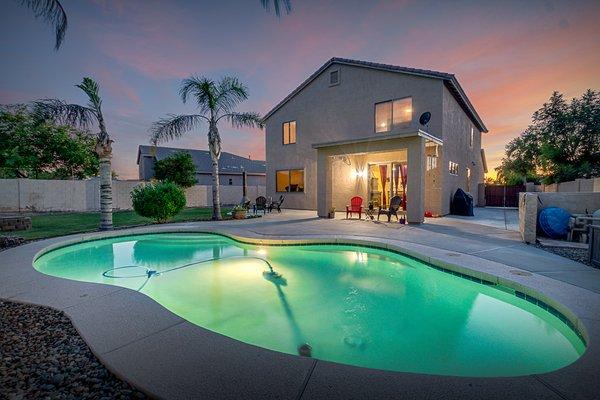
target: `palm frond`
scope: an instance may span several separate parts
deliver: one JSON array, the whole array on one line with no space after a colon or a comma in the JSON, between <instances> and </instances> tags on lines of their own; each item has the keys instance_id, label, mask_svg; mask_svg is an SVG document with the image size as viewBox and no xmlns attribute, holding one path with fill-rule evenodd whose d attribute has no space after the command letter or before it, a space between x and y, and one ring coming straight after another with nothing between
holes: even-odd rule
<instances>
[{"instance_id":1,"label":"palm frond","mask_svg":"<svg viewBox=\"0 0 600 400\"><path fill-rule=\"evenodd\" d=\"M102 101L99 95L99 87L98 83L93 80L94 79L88 77L84 77L82 83L75 86L81 89L87 95L89 100L88 107L100 113L101 105Z\"/></svg>"},{"instance_id":2,"label":"palm frond","mask_svg":"<svg viewBox=\"0 0 600 400\"><path fill-rule=\"evenodd\" d=\"M227 119L231 123L234 128L240 128L245 127L254 128L258 128L262 129L264 127L264 123L261 117L258 113L254 112L242 112L240 113L230 113L226 114L221 117Z\"/></svg>"},{"instance_id":3,"label":"palm frond","mask_svg":"<svg viewBox=\"0 0 600 400\"><path fill-rule=\"evenodd\" d=\"M67 125L87 129L93 122L97 122L97 116L94 110L77 104L70 104L58 99L44 99L33 102L34 116L40 120L48 120Z\"/></svg>"},{"instance_id":4,"label":"palm frond","mask_svg":"<svg viewBox=\"0 0 600 400\"><path fill-rule=\"evenodd\" d=\"M291 0L272 0L275 13L276 17L280 17L281 15L282 8L285 9L287 15L291 12L292 8L291 4ZM271 0L261 0L262 5L265 10L270 11L271 4Z\"/></svg>"},{"instance_id":5,"label":"palm frond","mask_svg":"<svg viewBox=\"0 0 600 400\"><path fill-rule=\"evenodd\" d=\"M34 13L36 18L43 20L54 27L55 31L55 50L59 49L64 39L67 28L67 16L59 0L21 0L21 4L28 7Z\"/></svg>"},{"instance_id":6,"label":"palm frond","mask_svg":"<svg viewBox=\"0 0 600 400\"><path fill-rule=\"evenodd\" d=\"M177 115L169 114L168 116L160 119L152 124L150 129L151 139L151 143L155 145L159 143L178 138L187 132L195 128L202 122L208 120L204 115Z\"/></svg>"},{"instance_id":7,"label":"palm frond","mask_svg":"<svg viewBox=\"0 0 600 400\"><path fill-rule=\"evenodd\" d=\"M230 113L235 107L237 105L248 98L248 88L240 82L236 77L225 77L220 80L216 88L217 94L216 101L216 105L219 111L223 111L225 113Z\"/></svg>"},{"instance_id":8,"label":"palm frond","mask_svg":"<svg viewBox=\"0 0 600 400\"><path fill-rule=\"evenodd\" d=\"M214 81L205 77L199 76L191 76L182 81L179 91L180 96L184 104L186 103L190 95L196 99L197 105L202 113L207 113L216 109L216 104L217 90Z\"/></svg>"}]
</instances>

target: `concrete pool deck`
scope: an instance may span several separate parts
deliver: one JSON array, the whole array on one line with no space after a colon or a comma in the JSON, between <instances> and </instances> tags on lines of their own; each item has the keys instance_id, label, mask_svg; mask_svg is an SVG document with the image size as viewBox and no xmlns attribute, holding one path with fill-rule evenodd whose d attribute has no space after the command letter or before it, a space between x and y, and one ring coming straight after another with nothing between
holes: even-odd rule
<instances>
[{"instance_id":1,"label":"concrete pool deck","mask_svg":"<svg viewBox=\"0 0 600 400\"><path fill-rule=\"evenodd\" d=\"M315 212L286 210L281 214L271 214L263 218L239 221L184 223L112 231L108 235L153 232L184 231L217 232L265 244L285 241L300 242L321 240L375 245L405 252L441 267L488 278L550 302L571 320L586 336L588 349L579 360L567 367L550 373L512 378L467 378L401 373L367 369L279 353L246 344L196 326L171 313L145 295L120 287L72 281L45 275L34 270L31 264L36 254L48 247L105 236L106 233L81 234L29 243L0 253L0 298L49 306L65 311L97 357L115 374L150 394L160 398L281 398L286 399L341 398L503 398L591 399L600 392L600 271L521 243L518 234L505 223L503 227L494 213L473 219L448 218L430 219L424 225L410 226L354 220L327 220L315 218Z\"/></svg>"}]
</instances>

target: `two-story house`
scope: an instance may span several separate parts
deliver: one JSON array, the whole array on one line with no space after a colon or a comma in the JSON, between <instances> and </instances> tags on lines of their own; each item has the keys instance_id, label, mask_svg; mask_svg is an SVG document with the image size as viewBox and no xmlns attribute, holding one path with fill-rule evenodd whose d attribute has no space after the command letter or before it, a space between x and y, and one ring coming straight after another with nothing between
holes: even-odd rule
<instances>
[{"instance_id":1,"label":"two-story house","mask_svg":"<svg viewBox=\"0 0 600 400\"><path fill-rule=\"evenodd\" d=\"M386 206L394 195L406 196L407 222L422 223L425 211L443 215L449 213L452 196L458 187L471 193L477 204L478 186L484 179L485 157L481 148L481 134L487 129L453 74L339 58L332 58L265 115L266 131L267 195L275 197L283 193L289 208L316 209L321 217L325 217L332 206L341 211L353 196L359 195L376 206Z\"/></svg>"}]
</instances>

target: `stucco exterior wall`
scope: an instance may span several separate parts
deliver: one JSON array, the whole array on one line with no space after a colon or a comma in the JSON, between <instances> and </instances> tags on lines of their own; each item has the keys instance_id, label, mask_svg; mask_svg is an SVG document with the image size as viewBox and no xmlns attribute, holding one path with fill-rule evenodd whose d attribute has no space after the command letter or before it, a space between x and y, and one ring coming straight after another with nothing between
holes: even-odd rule
<instances>
[{"instance_id":1,"label":"stucco exterior wall","mask_svg":"<svg viewBox=\"0 0 600 400\"><path fill-rule=\"evenodd\" d=\"M96 211L100 210L99 197L99 183L98 179L82 180L41 180L19 179L0 179L0 211L10 212L27 211ZM113 210L126 210L132 208L130 193L135 187L146 182L140 181L126 181L116 180L112 182L113 196ZM196 185L186 190L187 207L201 207L212 206L212 186L204 185ZM221 204L226 205L238 204L242 198L242 186L221 186ZM266 195L266 189L264 185L248 185L248 197L252 200L259 196Z\"/></svg>"},{"instance_id":2,"label":"stucco exterior wall","mask_svg":"<svg viewBox=\"0 0 600 400\"><path fill-rule=\"evenodd\" d=\"M275 191L275 171L285 169L305 169L305 193L287 193L286 200L288 208L315 209L317 205L316 174L317 152L312 148L312 144L341 140L356 139L379 135L374 129L375 104L383 101L412 96L413 106L413 118L409 126L415 129L419 128L418 117L427 110L433 114L428 130L433 135L442 137L442 104L443 84L440 80L344 65L333 64L312 82L274 113L266 122L267 194L274 197L280 194ZM282 123L296 120L297 140L296 144L282 145ZM329 86L329 71L339 68L340 74L340 85Z\"/></svg>"},{"instance_id":3,"label":"stucco exterior wall","mask_svg":"<svg viewBox=\"0 0 600 400\"><path fill-rule=\"evenodd\" d=\"M450 202L453 195L458 188L470 193L474 199L474 204L478 204L478 184L484 182L483 162L481 158L481 133L469 118L448 89L444 85L443 90L443 119L442 138L445 144L441 147L440 170L442 186L441 201L441 214L448 214L450 210ZM459 175L454 175L449 173L449 161L459 163ZM470 185L467 189L467 168L471 168L471 179ZM472 148L469 145L471 126L474 130L474 138Z\"/></svg>"}]
</instances>

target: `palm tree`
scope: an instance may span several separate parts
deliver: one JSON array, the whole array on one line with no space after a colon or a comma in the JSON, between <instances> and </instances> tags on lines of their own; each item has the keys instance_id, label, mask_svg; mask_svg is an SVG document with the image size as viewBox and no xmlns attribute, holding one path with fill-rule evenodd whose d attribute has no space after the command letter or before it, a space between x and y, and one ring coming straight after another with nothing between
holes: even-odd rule
<instances>
[{"instance_id":1,"label":"palm tree","mask_svg":"<svg viewBox=\"0 0 600 400\"><path fill-rule=\"evenodd\" d=\"M282 14L281 13L282 8L284 8L286 12L286 15L290 13L292 9L291 4L291 0L273 0L273 5L275 12L275 13L278 17ZM265 10L269 11L270 9L271 0L261 0L262 5Z\"/></svg>"},{"instance_id":2,"label":"palm tree","mask_svg":"<svg viewBox=\"0 0 600 400\"><path fill-rule=\"evenodd\" d=\"M39 118L86 129L96 122L99 130L96 136L96 152L99 158L100 188L101 230L109 230L113 229L112 216L112 177L111 173L112 141L107 132L101 108L102 101L99 95L99 86L92 78L85 77L80 85L75 85L88 96L88 104L84 106L76 104L69 104L59 99L45 99L34 102L35 113Z\"/></svg>"},{"instance_id":3,"label":"palm tree","mask_svg":"<svg viewBox=\"0 0 600 400\"><path fill-rule=\"evenodd\" d=\"M41 19L53 26L55 30L55 50L59 49L64 39L67 27L67 15L59 0L20 0L21 4L28 7L34 13L36 18Z\"/></svg>"},{"instance_id":4,"label":"palm tree","mask_svg":"<svg viewBox=\"0 0 600 400\"><path fill-rule=\"evenodd\" d=\"M248 98L248 89L235 77L225 77L218 82L204 77L192 76L183 80L178 93L185 104L190 97L195 100L199 113L190 115L170 115L155 122L150 129L152 143L155 144L180 137L185 133L196 128L202 123L208 123L208 145L212 161L213 201L213 219L218 220L222 219L220 207L219 178L218 162L221 152L221 140L218 129L219 120L227 120L234 128L249 127L263 127L263 123L259 114L254 112L235 112L234 110L238 104Z\"/></svg>"},{"instance_id":5,"label":"palm tree","mask_svg":"<svg viewBox=\"0 0 600 400\"><path fill-rule=\"evenodd\" d=\"M59 49L64 39L67 27L67 15L59 0L18 0L23 5L28 7L34 13L36 18L41 19L54 26L55 31L55 50ZM281 10L284 9L288 15L291 11L291 0L272 0L275 13L278 17L281 15ZM271 0L260 0L264 10L270 11Z\"/></svg>"}]
</instances>

